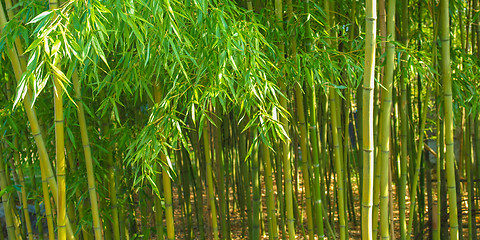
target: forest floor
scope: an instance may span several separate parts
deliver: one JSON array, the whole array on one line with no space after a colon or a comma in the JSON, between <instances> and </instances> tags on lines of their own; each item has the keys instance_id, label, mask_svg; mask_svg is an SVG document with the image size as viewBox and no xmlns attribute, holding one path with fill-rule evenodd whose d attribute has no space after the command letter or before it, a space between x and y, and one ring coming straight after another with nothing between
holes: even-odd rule
<instances>
[{"instance_id":1,"label":"forest floor","mask_svg":"<svg viewBox=\"0 0 480 240\"><path fill-rule=\"evenodd\" d=\"M238 206L233 204L235 200L233 190L230 186L230 206L229 210L231 239L248 239L248 224L246 220L242 219ZM347 213L348 219L348 234L350 239L361 239L360 224L361 224L360 209L361 204L357 180L353 177L352 187L354 212L354 221L351 214ZM177 239L190 239L186 233L188 225L186 219L187 219L180 202L183 201L183 196L178 196L178 185L174 182L173 187L175 226L175 235ZM430 220L428 216L428 198L426 193L424 196L425 209L422 214L426 215L424 223L415 223L414 226L423 228L418 230L415 239L431 239L430 233L431 227ZM390 232L396 236L391 239L400 238L399 212L397 193L395 184L392 184L391 195L393 203L393 231ZM262 186L262 208L261 239L268 239L268 221L266 215L266 209L265 184L263 175L262 174L260 186ZM203 195L203 216L204 228L206 235L206 239L213 239L211 235L212 231L211 228L209 207L207 203L207 198L204 188ZM304 211L305 201L301 201L297 211L303 216L303 221L302 228L298 227L298 220L296 223L296 233L297 239L305 239L306 223L306 212ZM194 202L193 192L191 192L190 201L192 209L192 229L193 239L199 239L200 233L197 223L197 219ZM302 176L300 172L299 176L297 196L304 200L303 191ZM467 196L465 191L462 197L462 213L467 215L468 209L466 204ZM332 193L335 186L331 183L329 192L328 190L330 204L333 204L335 196ZM408 221L410 205L410 199L407 192L406 201L406 216ZM335 223L339 223L336 209L333 214L329 213L329 218L333 218ZM339 236L339 231L338 224L335 224L334 229L336 236L336 240ZM463 225L465 229L468 225L467 216L463 216ZM219 217L217 219L220 235L222 234ZM219 203L217 194L217 215L219 215ZM432 181L432 188L436 190L436 182ZM477 226L480 226L480 217L477 217ZM467 231L463 231L464 237L468 237ZM431 202L436 202L435 193ZM274 182L274 191L276 197L276 184ZM279 231L280 239L283 233ZM326 236L328 236L327 229L325 229ZM448 220L443 218L442 223Z\"/></svg>"}]
</instances>

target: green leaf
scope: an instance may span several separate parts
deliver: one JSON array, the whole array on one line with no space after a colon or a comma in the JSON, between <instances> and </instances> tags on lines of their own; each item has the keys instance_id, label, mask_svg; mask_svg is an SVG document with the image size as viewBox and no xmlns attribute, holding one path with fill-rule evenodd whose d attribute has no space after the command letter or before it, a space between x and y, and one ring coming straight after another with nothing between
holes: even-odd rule
<instances>
[{"instance_id":1,"label":"green leaf","mask_svg":"<svg viewBox=\"0 0 480 240\"><path fill-rule=\"evenodd\" d=\"M102 60L107 66L107 67L109 66L106 59L104 52L101 47L98 41L98 39L94 36L92 36L91 42L94 49L96 53Z\"/></svg>"},{"instance_id":2,"label":"green leaf","mask_svg":"<svg viewBox=\"0 0 480 240\"><path fill-rule=\"evenodd\" d=\"M38 15L29 22L26 24L30 24L35 23L43 19L52 13L52 11L46 11L42 12L42 13Z\"/></svg>"}]
</instances>

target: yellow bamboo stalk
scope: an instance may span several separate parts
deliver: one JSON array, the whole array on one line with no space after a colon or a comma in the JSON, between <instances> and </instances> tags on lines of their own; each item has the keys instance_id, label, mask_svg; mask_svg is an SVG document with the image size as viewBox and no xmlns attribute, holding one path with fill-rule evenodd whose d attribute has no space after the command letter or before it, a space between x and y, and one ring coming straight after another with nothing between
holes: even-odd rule
<instances>
[{"instance_id":1,"label":"yellow bamboo stalk","mask_svg":"<svg viewBox=\"0 0 480 240\"><path fill-rule=\"evenodd\" d=\"M165 169L162 169L162 180L164 196L165 204L165 213L167 232L166 240L173 240L175 237L174 229L173 208L171 181L170 177L168 173ZM163 92L160 84L154 84L154 94L156 103L160 103ZM161 151L160 156L162 162L167 162L167 156Z\"/></svg>"},{"instance_id":2,"label":"yellow bamboo stalk","mask_svg":"<svg viewBox=\"0 0 480 240\"><path fill-rule=\"evenodd\" d=\"M87 175L87 181L92 213L94 231L95 233L95 237L97 240L102 239L102 235L99 214L98 203L95 182L94 168L91 150L88 134L84 109L82 99L80 87L80 83L77 71L75 71L72 76L73 85L77 100L77 113L78 117L85 160Z\"/></svg>"},{"instance_id":3,"label":"yellow bamboo stalk","mask_svg":"<svg viewBox=\"0 0 480 240\"><path fill-rule=\"evenodd\" d=\"M56 166L57 169L56 172L58 184L57 201L57 223L58 239L62 240L66 239L66 182L65 173L66 167L65 156L64 149L65 151L64 140L64 130L63 107L63 92L60 81L57 77L54 77L54 103L55 107L54 112L55 124Z\"/></svg>"},{"instance_id":4,"label":"yellow bamboo stalk","mask_svg":"<svg viewBox=\"0 0 480 240\"><path fill-rule=\"evenodd\" d=\"M162 172L162 178L164 194L165 204L166 228L167 226L167 236L166 240L171 240L175 239L174 227L173 214L172 189L171 191L171 180L169 175L165 169L163 169ZM166 162L166 155L162 153L161 156L162 161Z\"/></svg>"},{"instance_id":5,"label":"yellow bamboo stalk","mask_svg":"<svg viewBox=\"0 0 480 240\"><path fill-rule=\"evenodd\" d=\"M363 123L362 129L363 131L363 141L362 145L363 153L363 175L362 198L362 240L372 239L372 215L373 193L374 161L373 116L373 97L374 83L375 61L376 27L376 0L366 0L366 24L365 63L365 67L363 87L362 113Z\"/></svg>"},{"instance_id":6,"label":"yellow bamboo stalk","mask_svg":"<svg viewBox=\"0 0 480 240\"><path fill-rule=\"evenodd\" d=\"M53 197L55 202L57 202L57 194L58 190L57 185L55 178L53 174L52 166L50 164L44 141L40 130L40 126L34 109L32 103L32 97L30 91L27 91L23 100L24 108L28 118L30 125L32 134L36 143L39 155L41 171L45 171L45 176L48 183L52 192ZM8 47L6 50L11 62L17 82L19 82L24 71L21 66L19 58L16 51ZM0 7L0 27L2 30L7 22L3 8L4 7ZM66 228L69 239L74 239L74 235L67 217Z\"/></svg>"},{"instance_id":7,"label":"yellow bamboo stalk","mask_svg":"<svg viewBox=\"0 0 480 240\"><path fill-rule=\"evenodd\" d=\"M46 174L43 166L40 164L41 171L42 189L43 196L47 222L49 240L53 240L55 239L54 226L52 209L51 205L49 192L48 189L48 184Z\"/></svg>"},{"instance_id":8,"label":"yellow bamboo stalk","mask_svg":"<svg viewBox=\"0 0 480 240\"><path fill-rule=\"evenodd\" d=\"M67 235L66 230L66 180L65 173L66 169L65 152L64 127L63 104L63 90L61 80L55 75L53 75L54 89L54 103L55 137L56 159L56 172L58 188L57 195L57 232L59 240L66 240ZM54 10L58 8L58 2L55 0L50 0L50 9ZM53 65L57 65L56 58L55 56Z\"/></svg>"}]
</instances>

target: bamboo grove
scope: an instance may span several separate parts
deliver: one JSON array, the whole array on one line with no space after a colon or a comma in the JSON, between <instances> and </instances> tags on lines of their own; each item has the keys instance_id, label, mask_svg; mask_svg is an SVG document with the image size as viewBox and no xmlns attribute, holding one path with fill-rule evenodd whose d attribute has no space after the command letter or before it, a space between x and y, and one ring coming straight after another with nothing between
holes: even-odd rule
<instances>
[{"instance_id":1,"label":"bamboo grove","mask_svg":"<svg viewBox=\"0 0 480 240\"><path fill-rule=\"evenodd\" d=\"M159 1L151 0L92 0L86 1L2 0L0 15L0 197L0 239L349 239L478 239L480 201L480 2L476 0L339 0L310 1L214 0Z\"/></svg>"}]
</instances>

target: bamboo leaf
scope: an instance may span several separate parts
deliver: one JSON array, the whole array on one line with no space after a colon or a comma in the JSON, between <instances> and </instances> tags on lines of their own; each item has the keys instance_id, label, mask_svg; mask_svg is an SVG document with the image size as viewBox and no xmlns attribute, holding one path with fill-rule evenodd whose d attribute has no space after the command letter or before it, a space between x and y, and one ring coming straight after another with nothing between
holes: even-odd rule
<instances>
[{"instance_id":1,"label":"bamboo leaf","mask_svg":"<svg viewBox=\"0 0 480 240\"><path fill-rule=\"evenodd\" d=\"M46 17L50 15L53 12L51 11L46 11L42 12L42 13L38 15L26 24L32 24L42 20Z\"/></svg>"}]
</instances>

